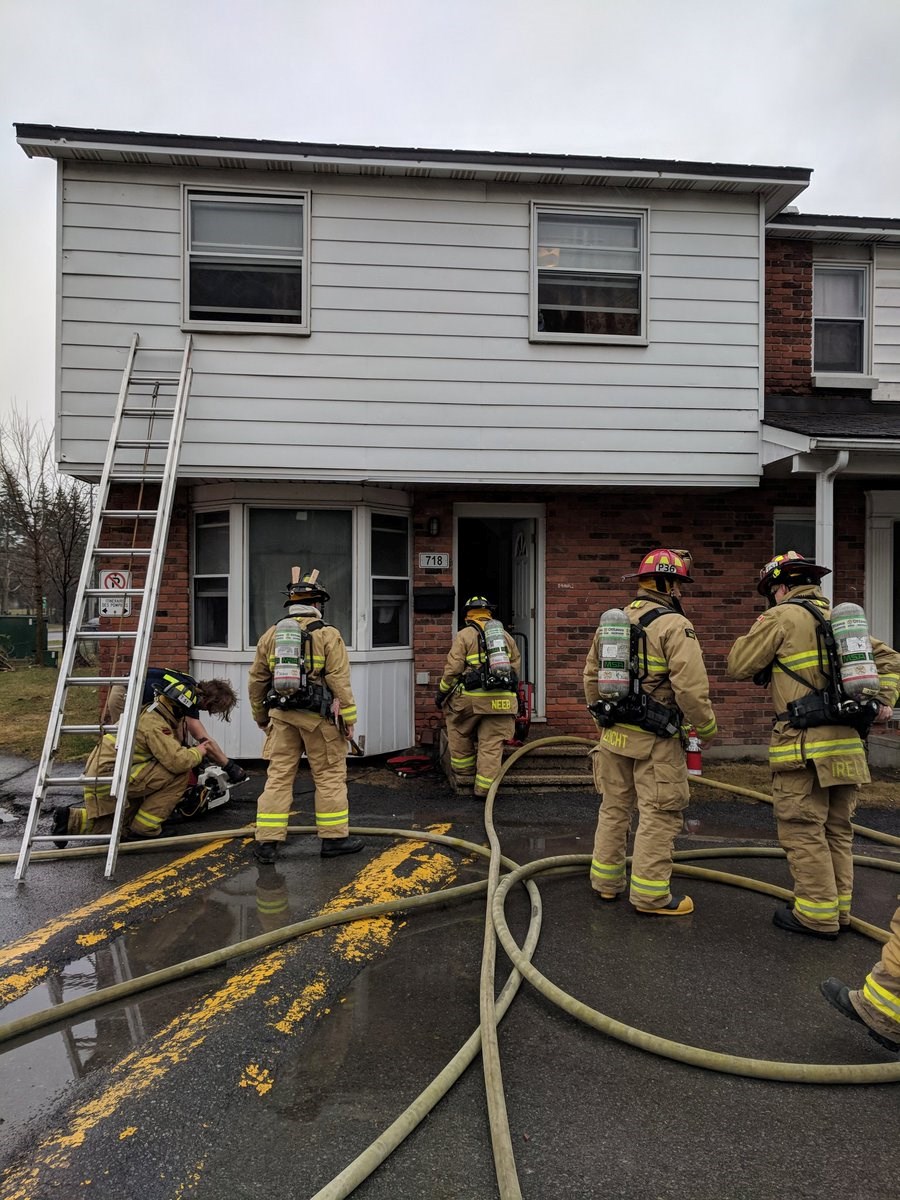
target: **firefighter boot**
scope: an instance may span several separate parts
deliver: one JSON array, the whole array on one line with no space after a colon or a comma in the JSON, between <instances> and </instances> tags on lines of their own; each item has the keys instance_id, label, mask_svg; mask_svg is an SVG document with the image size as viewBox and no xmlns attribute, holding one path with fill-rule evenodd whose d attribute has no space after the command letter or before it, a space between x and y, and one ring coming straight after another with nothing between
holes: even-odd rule
<instances>
[{"instance_id":1,"label":"firefighter boot","mask_svg":"<svg viewBox=\"0 0 900 1200\"><path fill-rule=\"evenodd\" d=\"M830 977L820 984L820 991L828 1003L844 1016L862 1025L873 1039L883 1047L894 1053L900 1053L900 1042L886 1037L878 1033L869 1026L855 1009L849 997L849 988L838 979L834 977Z\"/></svg>"},{"instance_id":2,"label":"firefighter boot","mask_svg":"<svg viewBox=\"0 0 900 1200\"><path fill-rule=\"evenodd\" d=\"M675 916L688 915L694 911L693 901L690 896L677 897L673 895L665 906L653 908L644 908L636 907L635 911L641 915L656 915Z\"/></svg>"},{"instance_id":3,"label":"firefighter boot","mask_svg":"<svg viewBox=\"0 0 900 1200\"><path fill-rule=\"evenodd\" d=\"M362 838L347 836L342 838L332 838L322 839L320 853L322 857L329 857L359 852L365 847Z\"/></svg>"},{"instance_id":4,"label":"firefighter boot","mask_svg":"<svg viewBox=\"0 0 900 1200\"><path fill-rule=\"evenodd\" d=\"M253 848L254 854L256 858L261 864L268 865L274 864L277 856L277 843L270 841L255 841Z\"/></svg>"},{"instance_id":5,"label":"firefighter boot","mask_svg":"<svg viewBox=\"0 0 900 1200\"><path fill-rule=\"evenodd\" d=\"M54 809L52 827L51 831L53 835L59 835L66 834L68 831L70 809L67 807L58 807ZM54 840L54 845L59 849L64 849L67 845L67 839Z\"/></svg>"},{"instance_id":6,"label":"firefighter boot","mask_svg":"<svg viewBox=\"0 0 900 1200\"><path fill-rule=\"evenodd\" d=\"M773 915L772 921L775 926L786 931L798 933L820 939L835 940L839 937L837 931L821 931L813 929L800 922L790 905L785 905L776 909Z\"/></svg>"}]
</instances>

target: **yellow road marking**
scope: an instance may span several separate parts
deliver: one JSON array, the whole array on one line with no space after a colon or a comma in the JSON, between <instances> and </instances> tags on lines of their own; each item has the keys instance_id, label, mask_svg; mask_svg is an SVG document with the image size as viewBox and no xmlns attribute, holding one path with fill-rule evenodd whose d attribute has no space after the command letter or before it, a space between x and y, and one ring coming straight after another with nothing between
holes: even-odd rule
<instances>
[{"instance_id":1,"label":"yellow road marking","mask_svg":"<svg viewBox=\"0 0 900 1200\"><path fill-rule=\"evenodd\" d=\"M91 1132L128 1102L130 1106L141 1093L164 1081L170 1069L185 1062L203 1043L216 1022L255 996L261 987L276 976L290 955L302 949L300 942L275 950L236 973L225 984L185 1012L110 1069L113 1082L103 1093L71 1113L67 1127L54 1130L33 1152L27 1165L10 1171L4 1177L4 1200L34 1200L42 1180L49 1172L66 1170L71 1164L71 1153L85 1144ZM457 871L449 856L436 853L434 866L420 854L427 843L406 841L390 848L361 870L358 876L319 911L325 913L362 903L375 902L421 890L423 884L434 886L452 881ZM343 938L350 926L343 927L335 940L334 952L351 961L384 948L402 923L387 918L356 923L369 933L358 938ZM315 1008L315 990L324 982L317 976L300 997L293 997L285 1015L273 1026L289 1037ZM408 861L416 862L413 870L400 877L393 872ZM446 833L450 823L429 827L435 832ZM388 929L380 929L382 919L388 921Z\"/></svg>"},{"instance_id":2,"label":"yellow road marking","mask_svg":"<svg viewBox=\"0 0 900 1200\"><path fill-rule=\"evenodd\" d=\"M8 1004L26 993L48 973L49 963L31 964L18 973L11 969L28 957L46 948L51 940L79 923L98 917L106 921L105 925L85 932L75 940L87 950L105 942L120 931L142 906L176 897L183 900L217 880L226 877L232 864L228 861L215 861L215 855L232 844L230 839L209 843L162 867L158 868L50 921L42 927L0 949L0 970L11 971L0 980L0 1004ZM193 874L179 878L188 867L200 868Z\"/></svg>"}]
</instances>

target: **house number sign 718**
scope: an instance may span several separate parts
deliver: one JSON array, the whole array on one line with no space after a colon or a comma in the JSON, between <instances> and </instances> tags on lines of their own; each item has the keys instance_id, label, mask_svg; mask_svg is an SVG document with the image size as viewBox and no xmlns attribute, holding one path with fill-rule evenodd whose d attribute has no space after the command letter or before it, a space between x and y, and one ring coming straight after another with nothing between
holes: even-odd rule
<instances>
[{"instance_id":1,"label":"house number sign 718","mask_svg":"<svg viewBox=\"0 0 900 1200\"><path fill-rule=\"evenodd\" d=\"M419 554L419 569L449 569L451 564L451 556L447 553L433 553L425 552Z\"/></svg>"}]
</instances>

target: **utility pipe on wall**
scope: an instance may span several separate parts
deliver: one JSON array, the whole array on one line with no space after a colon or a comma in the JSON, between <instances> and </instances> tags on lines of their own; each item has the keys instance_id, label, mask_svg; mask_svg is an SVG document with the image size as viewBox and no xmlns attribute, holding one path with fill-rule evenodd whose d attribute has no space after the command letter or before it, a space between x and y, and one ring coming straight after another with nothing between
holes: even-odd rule
<instances>
[{"instance_id":1,"label":"utility pipe on wall","mask_svg":"<svg viewBox=\"0 0 900 1200\"><path fill-rule=\"evenodd\" d=\"M828 468L816 473L816 560L819 565L834 570L834 518L833 511L834 477L847 467L849 460L849 450L842 450L837 452L834 463ZM824 594L832 599L833 576L826 576L820 585Z\"/></svg>"}]
</instances>

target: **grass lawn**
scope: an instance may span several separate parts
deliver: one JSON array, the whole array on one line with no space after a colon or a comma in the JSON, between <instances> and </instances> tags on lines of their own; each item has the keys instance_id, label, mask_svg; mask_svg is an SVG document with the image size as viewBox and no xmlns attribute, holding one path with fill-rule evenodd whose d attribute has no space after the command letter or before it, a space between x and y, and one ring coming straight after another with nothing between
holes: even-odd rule
<instances>
[{"instance_id":1,"label":"grass lawn","mask_svg":"<svg viewBox=\"0 0 900 1200\"><path fill-rule=\"evenodd\" d=\"M58 675L56 668L30 666L27 662L17 661L13 670L0 672L0 753L38 760L42 751ZM98 689L94 687L70 688L66 709L66 724L98 723ZM86 757L97 740L97 735L66 734L62 736L57 762L77 761ZM77 673L88 675L96 672L96 668L84 668Z\"/></svg>"}]
</instances>

